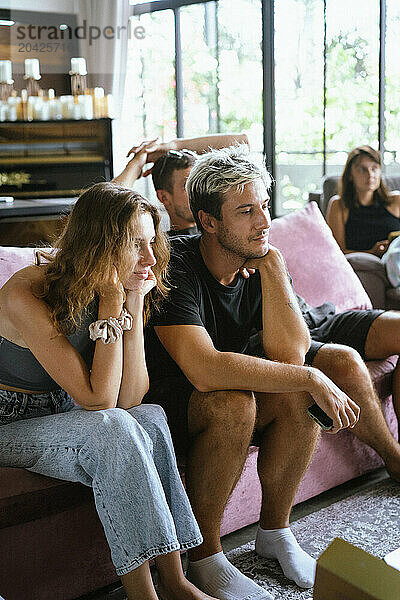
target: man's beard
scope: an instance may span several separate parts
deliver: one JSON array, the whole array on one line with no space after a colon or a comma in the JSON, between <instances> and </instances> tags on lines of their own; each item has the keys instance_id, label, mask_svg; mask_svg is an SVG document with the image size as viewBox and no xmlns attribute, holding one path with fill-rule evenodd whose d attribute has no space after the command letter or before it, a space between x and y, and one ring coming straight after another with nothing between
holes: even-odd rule
<instances>
[{"instance_id":1,"label":"man's beard","mask_svg":"<svg viewBox=\"0 0 400 600\"><path fill-rule=\"evenodd\" d=\"M219 243L222 248L228 253L232 254L241 258L244 260L251 259L256 259L261 258L267 254L268 250L268 242L267 244L267 248L265 251L261 250L257 253L249 249L246 244L242 239L238 238L225 230L226 229L221 229L217 237Z\"/></svg>"}]
</instances>

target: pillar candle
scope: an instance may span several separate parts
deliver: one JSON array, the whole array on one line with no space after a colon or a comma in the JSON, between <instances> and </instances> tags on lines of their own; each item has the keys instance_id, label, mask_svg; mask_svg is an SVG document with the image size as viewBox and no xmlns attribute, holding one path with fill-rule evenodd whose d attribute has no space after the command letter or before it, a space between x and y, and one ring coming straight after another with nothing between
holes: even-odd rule
<instances>
[{"instance_id":1,"label":"pillar candle","mask_svg":"<svg viewBox=\"0 0 400 600\"><path fill-rule=\"evenodd\" d=\"M0 82L3 83L7 83L11 81L12 81L12 64L10 60L1 60L0 63Z\"/></svg>"},{"instance_id":2,"label":"pillar candle","mask_svg":"<svg viewBox=\"0 0 400 600\"><path fill-rule=\"evenodd\" d=\"M79 57L77 58L71 58L71 72L75 74L84 75L88 74L87 73L86 62L85 58Z\"/></svg>"},{"instance_id":3,"label":"pillar candle","mask_svg":"<svg viewBox=\"0 0 400 600\"><path fill-rule=\"evenodd\" d=\"M81 95L79 96L78 97L78 101L80 106L81 114L81 118L86 119L93 119L93 100L91 96L89 95Z\"/></svg>"},{"instance_id":4,"label":"pillar candle","mask_svg":"<svg viewBox=\"0 0 400 600\"><path fill-rule=\"evenodd\" d=\"M28 77L38 80L41 78L39 66L39 60L37 59L25 59L25 76Z\"/></svg>"}]
</instances>

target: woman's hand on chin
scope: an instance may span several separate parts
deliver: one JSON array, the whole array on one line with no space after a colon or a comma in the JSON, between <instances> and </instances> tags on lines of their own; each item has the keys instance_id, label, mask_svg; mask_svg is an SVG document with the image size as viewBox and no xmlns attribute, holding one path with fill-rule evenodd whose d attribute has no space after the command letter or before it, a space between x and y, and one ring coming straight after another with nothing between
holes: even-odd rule
<instances>
[{"instance_id":1,"label":"woman's hand on chin","mask_svg":"<svg viewBox=\"0 0 400 600\"><path fill-rule=\"evenodd\" d=\"M118 275L117 267L114 266L109 280L102 285L99 291L99 296L104 299L109 300L117 300L123 303L124 289L121 281Z\"/></svg>"},{"instance_id":2,"label":"woman's hand on chin","mask_svg":"<svg viewBox=\"0 0 400 600\"><path fill-rule=\"evenodd\" d=\"M129 278L123 283L124 289L128 295L130 291L139 295L144 296L152 290L155 286L157 282L156 278L151 268L141 271L133 272Z\"/></svg>"}]
</instances>

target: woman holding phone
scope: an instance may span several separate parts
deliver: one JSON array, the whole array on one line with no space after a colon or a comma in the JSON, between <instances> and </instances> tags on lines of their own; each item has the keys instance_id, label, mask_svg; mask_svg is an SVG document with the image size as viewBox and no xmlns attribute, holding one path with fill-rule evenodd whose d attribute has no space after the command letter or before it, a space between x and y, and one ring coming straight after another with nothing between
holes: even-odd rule
<instances>
[{"instance_id":1,"label":"woman holding phone","mask_svg":"<svg viewBox=\"0 0 400 600\"><path fill-rule=\"evenodd\" d=\"M19 270L0 290L0 343L2 359L0 365L0 465L23 468L52 477L79 482L92 487L97 511L103 526L117 573L121 578L129 599L157 600L149 568L149 559L154 559L159 573L160 593L164 599L205 600L209 598L186 580L182 570L179 551L198 545L202 540L178 472L165 416L160 406L140 404L148 386L143 339L143 323L160 298L167 293L165 276L169 253L167 242L159 227L160 217L155 207L137 193L112 183L99 183L84 191L75 205L65 229L51 253L39 252L38 264Z\"/></svg>"},{"instance_id":2,"label":"woman holding phone","mask_svg":"<svg viewBox=\"0 0 400 600\"><path fill-rule=\"evenodd\" d=\"M367 145L354 148L349 154L339 184L339 195L332 197L329 203L326 218L336 240L344 253L363 252L372 254L380 258L387 250L389 243L389 233L400 230L400 191L389 192L382 179L382 161L380 152Z\"/></svg>"}]
</instances>

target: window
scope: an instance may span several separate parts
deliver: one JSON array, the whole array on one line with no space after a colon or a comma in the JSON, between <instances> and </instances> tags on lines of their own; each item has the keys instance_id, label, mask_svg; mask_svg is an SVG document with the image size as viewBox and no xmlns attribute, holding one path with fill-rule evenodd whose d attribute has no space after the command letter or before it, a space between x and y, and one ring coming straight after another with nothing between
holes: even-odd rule
<instances>
[{"instance_id":1,"label":"window","mask_svg":"<svg viewBox=\"0 0 400 600\"><path fill-rule=\"evenodd\" d=\"M238 0L234 2L227 0L219 0L218 5L219 74L219 105L220 109L219 124L219 132L247 132L252 150L261 153L263 148L262 95L262 84L263 80L262 65L262 20L260 0Z\"/></svg>"},{"instance_id":2,"label":"window","mask_svg":"<svg viewBox=\"0 0 400 600\"><path fill-rule=\"evenodd\" d=\"M319 0L279 0L275 5L275 102L276 124L276 186L275 213L282 214L301 207L307 202L309 192L319 187L323 171L323 77L324 33L323 26L324 18L323 3Z\"/></svg>"},{"instance_id":3,"label":"window","mask_svg":"<svg viewBox=\"0 0 400 600\"><path fill-rule=\"evenodd\" d=\"M218 74L216 12L216 2L204 3L183 7L180 11L180 26L182 50L183 90L183 129L185 137L192 137L207 133L214 133L218 131Z\"/></svg>"},{"instance_id":4,"label":"window","mask_svg":"<svg viewBox=\"0 0 400 600\"><path fill-rule=\"evenodd\" d=\"M379 2L360 0L328 0L326 13L327 33L327 69L326 92L327 101L326 112L326 173L337 174L341 172L347 157L347 153L357 146L365 144L378 148L379 80Z\"/></svg>"},{"instance_id":5,"label":"window","mask_svg":"<svg viewBox=\"0 0 400 600\"><path fill-rule=\"evenodd\" d=\"M399 100L400 96L400 64L399 60L400 52L400 39L399 35L400 23L400 5L398 0L387 0L386 56L385 106L385 153L386 175L400 174L400 104Z\"/></svg>"},{"instance_id":6,"label":"window","mask_svg":"<svg viewBox=\"0 0 400 600\"><path fill-rule=\"evenodd\" d=\"M157 134L165 140L177 135L187 137L227 131L246 131L253 149L261 157L263 151L270 157L275 181L273 212L276 216L304 206L310 192L321 188L321 179L326 174L340 174L349 151L357 145L368 144L383 151L387 174L400 173L400 112L398 91L400 87L399 42L400 9L399 0L202 0L162 0L158 2L136 3L134 18L146 28L146 41L133 41L130 50L130 86L125 105L126 129L134 127L133 140ZM263 114L263 81L268 83L264 92L264 107L270 114ZM269 80L267 72L274 56L274 68Z\"/></svg>"},{"instance_id":7,"label":"window","mask_svg":"<svg viewBox=\"0 0 400 600\"><path fill-rule=\"evenodd\" d=\"M127 75L122 113L115 143L115 172L119 172L126 163L126 154L130 147L144 139L151 139L158 136L161 141L176 137L175 83L174 16L172 10L168 10L131 17L132 30L139 25L144 28L145 36L139 39L133 37L129 40L128 53ZM135 189L149 198L156 199L150 177L136 183Z\"/></svg>"}]
</instances>

